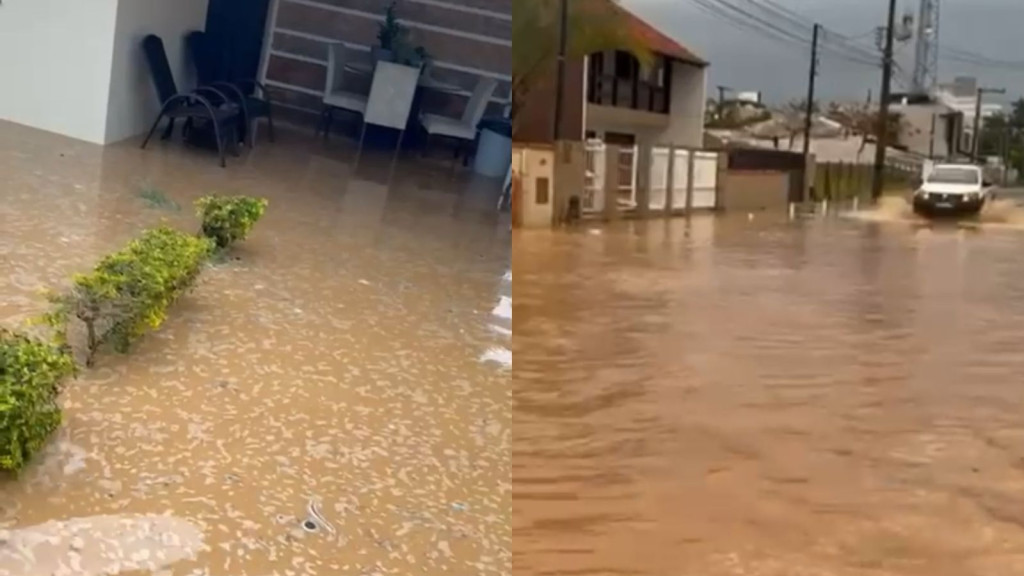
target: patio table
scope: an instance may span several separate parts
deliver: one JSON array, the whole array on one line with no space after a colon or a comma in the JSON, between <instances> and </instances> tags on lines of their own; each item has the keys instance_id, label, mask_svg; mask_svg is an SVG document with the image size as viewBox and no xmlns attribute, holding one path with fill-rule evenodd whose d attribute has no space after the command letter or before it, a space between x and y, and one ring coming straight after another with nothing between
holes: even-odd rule
<instances>
[{"instance_id":1,"label":"patio table","mask_svg":"<svg viewBox=\"0 0 1024 576\"><path fill-rule=\"evenodd\" d=\"M420 129L419 119L424 92L428 90L452 94L459 94L463 92L461 88L455 85L443 82L431 76L428 69L420 78L406 127L405 137L402 146L404 150L417 149L425 145L426 141ZM364 145L368 145L382 148L394 148L398 135L393 131L374 126L368 126L365 138ZM361 75L372 76L373 72L373 64L365 63L350 63L345 65L345 71Z\"/></svg>"}]
</instances>

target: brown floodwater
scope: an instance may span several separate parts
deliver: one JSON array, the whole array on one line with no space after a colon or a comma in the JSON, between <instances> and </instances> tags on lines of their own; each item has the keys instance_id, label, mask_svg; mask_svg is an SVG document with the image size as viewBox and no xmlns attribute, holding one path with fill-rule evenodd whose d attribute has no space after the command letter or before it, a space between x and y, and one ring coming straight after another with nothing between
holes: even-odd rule
<instances>
[{"instance_id":1,"label":"brown floodwater","mask_svg":"<svg viewBox=\"0 0 1024 576\"><path fill-rule=\"evenodd\" d=\"M617 224L601 229L585 226L570 232L517 232L512 241L517 315L514 338L513 551L515 575L634 576L979 576L1024 574L1024 231L1013 228L1013 216L932 225L885 205L879 211L848 218L784 220L761 215Z\"/></svg>"},{"instance_id":2,"label":"brown floodwater","mask_svg":"<svg viewBox=\"0 0 1024 576\"><path fill-rule=\"evenodd\" d=\"M358 170L350 164L355 151L343 142L326 146L306 134L283 132L277 144L264 143L220 169L213 155L170 144L140 151L133 142L102 148L0 122L0 264L0 325L14 328L45 309L41 288L62 286L144 228L164 222L194 231L193 199L211 192L267 196L271 208L252 236L227 259L205 270L195 290L172 308L167 323L128 355L104 354L63 395L66 422L49 447L21 477L0 479L0 576L151 574L162 576L382 575L400 574L509 575L511 399L508 342L511 326L508 220L494 211L497 185L454 173L448 161L402 160L392 178L386 161L365 154Z\"/></svg>"}]
</instances>

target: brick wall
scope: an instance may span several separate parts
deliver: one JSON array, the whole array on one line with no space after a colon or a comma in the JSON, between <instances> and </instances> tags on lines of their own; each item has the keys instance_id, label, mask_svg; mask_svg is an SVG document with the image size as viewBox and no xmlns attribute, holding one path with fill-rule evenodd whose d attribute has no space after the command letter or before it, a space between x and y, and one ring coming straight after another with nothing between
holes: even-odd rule
<instances>
[{"instance_id":1,"label":"brick wall","mask_svg":"<svg viewBox=\"0 0 1024 576\"><path fill-rule=\"evenodd\" d=\"M491 103L491 113L499 112L509 97L511 77L511 34L512 0L401 0L398 9L399 18L409 31L413 45L423 45L434 60L433 76L444 82L456 85L463 91L458 95L427 91L423 107L426 111L456 116L465 108L466 100L481 76L490 76L500 81ZM369 48L377 43L377 31L390 0L273 0L269 36L265 46L261 72L265 81L289 110L318 115L326 76L327 42L340 41L351 47L351 58L369 60ZM353 91L368 91L370 78L350 75L345 79L351 83Z\"/></svg>"}]
</instances>

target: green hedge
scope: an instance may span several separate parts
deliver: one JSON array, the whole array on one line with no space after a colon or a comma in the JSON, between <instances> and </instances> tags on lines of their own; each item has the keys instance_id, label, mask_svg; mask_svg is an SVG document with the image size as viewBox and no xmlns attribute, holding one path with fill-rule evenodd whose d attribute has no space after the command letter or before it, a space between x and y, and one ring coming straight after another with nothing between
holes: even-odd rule
<instances>
[{"instance_id":1,"label":"green hedge","mask_svg":"<svg viewBox=\"0 0 1024 576\"><path fill-rule=\"evenodd\" d=\"M74 363L71 357L61 349L0 328L0 470L19 471L29 458L43 446L51 433L59 427L62 416L57 400L62 381L74 372Z\"/></svg>"},{"instance_id":2,"label":"green hedge","mask_svg":"<svg viewBox=\"0 0 1024 576\"><path fill-rule=\"evenodd\" d=\"M143 334L160 326L166 317L167 308L192 286L214 246L209 239L192 236L164 226L146 231L122 250L104 258L92 273L75 276L71 292L50 297L55 306L45 319L56 331L58 344L68 344L68 321L75 317L84 324L88 366L101 345L108 342L118 351L125 352Z\"/></svg>"},{"instance_id":3,"label":"green hedge","mask_svg":"<svg viewBox=\"0 0 1024 576\"><path fill-rule=\"evenodd\" d=\"M214 241L218 248L223 249L234 243L245 239L253 227L261 219L269 203L264 199L241 196L228 197L215 195L199 199L196 203L197 215L202 219L201 230L202 234Z\"/></svg>"}]
</instances>

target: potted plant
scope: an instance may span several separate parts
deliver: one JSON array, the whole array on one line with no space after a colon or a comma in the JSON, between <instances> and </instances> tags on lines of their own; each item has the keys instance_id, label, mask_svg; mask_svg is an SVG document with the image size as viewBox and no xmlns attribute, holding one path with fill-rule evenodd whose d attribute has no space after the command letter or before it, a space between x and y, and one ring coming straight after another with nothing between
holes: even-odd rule
<instances>
[{"instance_id":1,"label":"potted plant","mask_svg":"<svg viewBox=\"0 0 1024 576\"><path fill-rule=\"evenodd\" d=\"M378 45L372 48L371 53L374 61L394 61L396 48L402 43L407 32L403 26L398 22L397 13L397 8L398 0L394 0L388 6L385 12L384 21L380 24L377 35L378 41Z\"/></svg>"}]
</instances>

